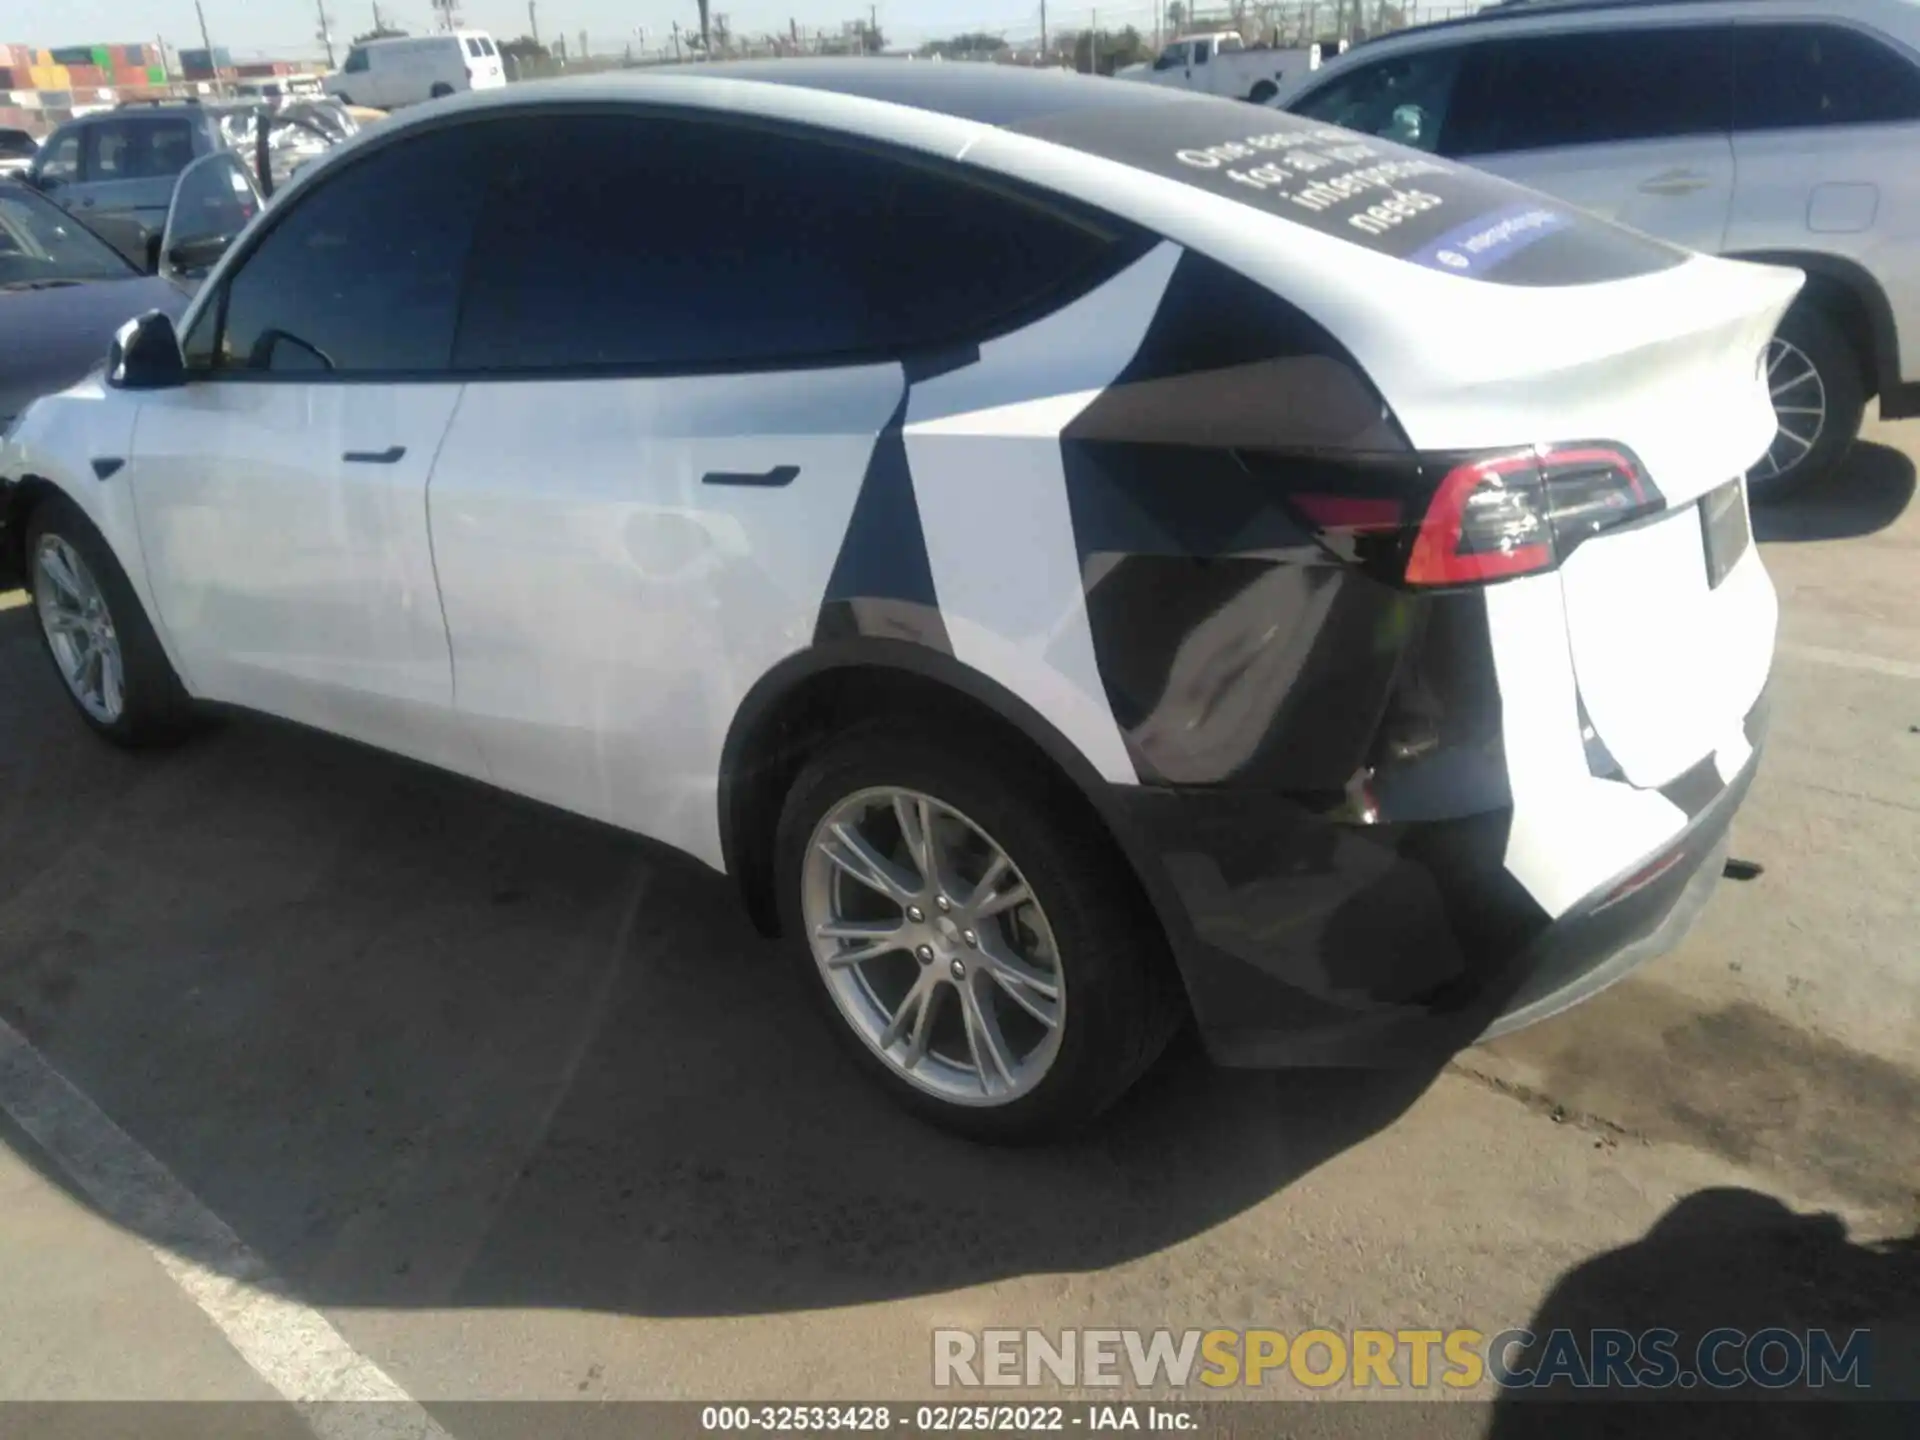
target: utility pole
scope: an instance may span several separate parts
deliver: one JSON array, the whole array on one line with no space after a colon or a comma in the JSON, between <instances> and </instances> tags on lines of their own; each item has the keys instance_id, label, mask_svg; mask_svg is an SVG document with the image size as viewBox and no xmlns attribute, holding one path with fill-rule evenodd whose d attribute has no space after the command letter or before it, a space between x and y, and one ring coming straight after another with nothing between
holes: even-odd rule
<instances>
[{"instance_id":1,"label":"utility pole","mask_svg":"<svg viewBox=\"0 0 1920 1440\"><path fill-rule=\"evenodd\" d=\"M214 71L212 83L214 96L219 97L224 94L218 65L214 64L215 58L201 0L194 0L201 37L208 56L209 66Z\"/></svg>"},{"instance_id":2,"label":"utility pole","mask_svg":"<svg viewBox=\"0 0 1920 1440\"><path fill-rule=\"evenodd\" d=\"M1040 47L1041 63L1044 68L1048 55L1048 40L1046 6L1045 0L1040 0Z\"/></svg>"},{"instance_id":3,"label":"utility pole","mask_svg":"<svg viewBox=\"0 0 1920 1440\"><path fill-rule=\"evenodd\" d=\"M590 57L590 52L588 40L588 32L583 28L579 33L579 57L584 61Z\"/></svg>"},{"instance_id":4,"label":"utility pole","mask_svg":"<svg viewBox=\"0 0 1920 1440\"><path fill-rule=\"evenodd\" d=\"M672 42L676 63L682 59L679 22L675 19L671 24Z\"/></svg>"},{"instance_id":5,"label":"utility pole","mask_svg":"<svg viewBox=\"0 0 1920 1440\"><path fill-rule=\"evenodd\" d=\"M537 0L528 0L527 10L529 22L530 37L537 46L539 42L539 35L537 19Z\"/></svg>"},{"instance_id":6,"label":"utility pole","mask_svg":"<svg viewBox=\"0 0 1920 1440\"><path fill-rule=\"evenodd\" d=\"M321 40L324 46L329 70L335 69L335 59L329 18L326 12L324 0L316 0L318 14L319 28L317 37Z\"/></svg>"}]
</instances>

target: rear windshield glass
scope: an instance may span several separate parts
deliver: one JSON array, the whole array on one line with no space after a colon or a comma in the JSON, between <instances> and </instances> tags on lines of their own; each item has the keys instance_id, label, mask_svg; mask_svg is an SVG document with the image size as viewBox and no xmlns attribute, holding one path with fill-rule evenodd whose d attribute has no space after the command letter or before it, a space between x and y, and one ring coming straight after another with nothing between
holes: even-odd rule
<instances>
[{"instance_id":1,"label":"rear windshield glass","mask_svg":"<svg viewBox=\"0 0 1920 1440\"><path fill-rule=\"evenodd\" d=\"M1019 123L1011 129L1172 178L1379 253L1464 278L1522 286L1563 286L1616 280L1672 268L1686 258L1686 252L1482 172L1369 136L1243 103L1192 98L1183 103L1059 113Z\"/></svg>"}]
</instances>

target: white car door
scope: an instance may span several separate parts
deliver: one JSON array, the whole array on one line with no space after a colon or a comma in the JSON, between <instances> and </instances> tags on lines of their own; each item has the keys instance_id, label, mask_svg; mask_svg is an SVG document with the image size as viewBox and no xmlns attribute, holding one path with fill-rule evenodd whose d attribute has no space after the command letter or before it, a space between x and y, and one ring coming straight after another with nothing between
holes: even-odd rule
<instances>
[{"instance_id":1,"label":"white car door","mask_svg":"<svg viewBox=\"0 0 1920 1440\"><path fill-rule=\"evenodd\" d=\"M760 127L658 117L549 115L519 119L498 152L496 202L480 224L455 362L471 379L430 481L431 527L463 715L469 718L495 783L640 831L721 865L717 791L725 741L746 695L778 663L826 638L916 640L942 628L904 438L910 383L964 360L954 338L991 324L997 295L1026 299L1033 276L1090 264L1112 245L1017 201L863 149ZM906 362L913 335L938 358Z\"/></svg>"},{"instance_id":2,"label":"white car door","mask_svg":"<svg viewBox=\"0 0 1920 1440\"><path fill-rule=\"evenodd\" d=\"M451 662L434 574L426 516L427 477L462 388L446 375L464 256L482 189L466 134L440 131L376 151L268 216L265 233L212 283L186 333L190 383L149 395L141 405L128 470L159 619L195 693L298 720L457 770L478 769L465 730L453 718Z\"/></svg>"},{"instance_id":3,"label":"white car door","mask_svg":"<svg viewBox=\"0 0 1920 1440\"><path fill-rule=\"evenodd\" d=\"M1730 45L1727 27L1621 26L1617 21L1603 31L1587 28L1479 42L1466 48L1440 143L1445 153L1658 237L1710 253L1723 247L1733 188Z\"/></svg>"}]
</instances>

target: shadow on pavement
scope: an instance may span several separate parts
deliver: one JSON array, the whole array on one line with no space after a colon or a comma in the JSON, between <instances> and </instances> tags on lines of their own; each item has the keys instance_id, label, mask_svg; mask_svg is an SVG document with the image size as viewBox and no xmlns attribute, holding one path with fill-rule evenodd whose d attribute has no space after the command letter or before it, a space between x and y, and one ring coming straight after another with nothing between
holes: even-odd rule
<instances>
[{"instance_id":1,"label":"shadow on pavement","mask_svg":"<svg viewBox=\"0 0 1920 1440\"><path fill-rule=\"evenodd\" d=\"M651 1315L750 1313L920 1295L1017 1275L1102 1268L1163 1248L1231 1217L1394 1120L1431 1082L1429 1073L1268 1075L1212 1071L1189 1047L1088 1138L1062 1148L997 1152L946 1139L894 1110L841 1057L787 956L751 932L725 879L626 837L348 745L269 724L238 720L170 754L128 758L85 736L15 612L0 615L0 1013L312 1303L363 1306L579 1307Z\"/></svg>"},{"instance_id":2,"label":"shadow on pavement","mask_svg":"<svg viewBox=\"0 0 1920 1440\"><path fill-rule=\"evenodd\" d=\"M1840 470L1831 478L1797 497L1755 505L1751 515L1754 537L1763 542L1819 541L1852 538L1876 533L1895 523L1911 504L1917 483L1914 462L1895 448L1862 440L1856 443Z\"/></svg>"},{"instance_id":3,"label":"shadow on pavement","mask_svg":"<svg viewBox=\"0 0 1920 1440\"><path fill-rule=\"evenodd\" d=\"M1487 1440L1555 1440L1592 1435L1787 1436L1913 1436L1920 1428L1920 1235L1885 1245L1856 1244L1836 1215L1798 1215L1773 1198L1747 1189L1705 1189L1680 1200L1640 1240L1585 1262L1559 1280L1527 1325L1535 1342L1513 1347L1509 1360L1521 1369L1553 1368L1553 1331L1572 1331L1585 1358L1595 1353L1587 1337L1598 1328L1640 1333L1660 1327L1678 1333L1671 1346L1680 1373L1692 1372L1704 1338L1723 1327L1753 1335L1774 1328L1805 1338L1810 1331L1826 1331L1843 1350L1856 1329L1869 1332L1860 1375L1867 1389L1831 1382L1818 1391L1804 1385L1775 1390L1749 1385L1715 1392L1702 1382L1642 1391L1577 1390L1572 1382L1504 1392L1495 1409ZM1742 1345L1717 1348L1710 1357L1723 1373L1741 1363ZM1784 1372L1788 1352L1776 1347L1762 1363Z\"/></svg>"}]
</instances>

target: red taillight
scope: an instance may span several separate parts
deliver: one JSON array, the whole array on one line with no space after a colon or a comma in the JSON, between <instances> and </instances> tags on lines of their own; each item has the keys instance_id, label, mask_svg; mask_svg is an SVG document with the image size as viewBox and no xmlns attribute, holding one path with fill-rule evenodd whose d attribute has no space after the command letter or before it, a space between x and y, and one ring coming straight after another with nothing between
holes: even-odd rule
<instances>
[{"instance_id":1,"label":"red taillight","mask_svg":"<svg viewBox=\"0 0 1920 1440\"><path fill-rule=\"evenodd\" d=\"M1662 500L1632 455L1611 445L1536 449L1476 459L1455 466L1440 480L1408 555L1404 580L1418 586L1452 586L1500 580L1552 568L1586 537L1660 508Z\"/></svg>"}]
</instances>

